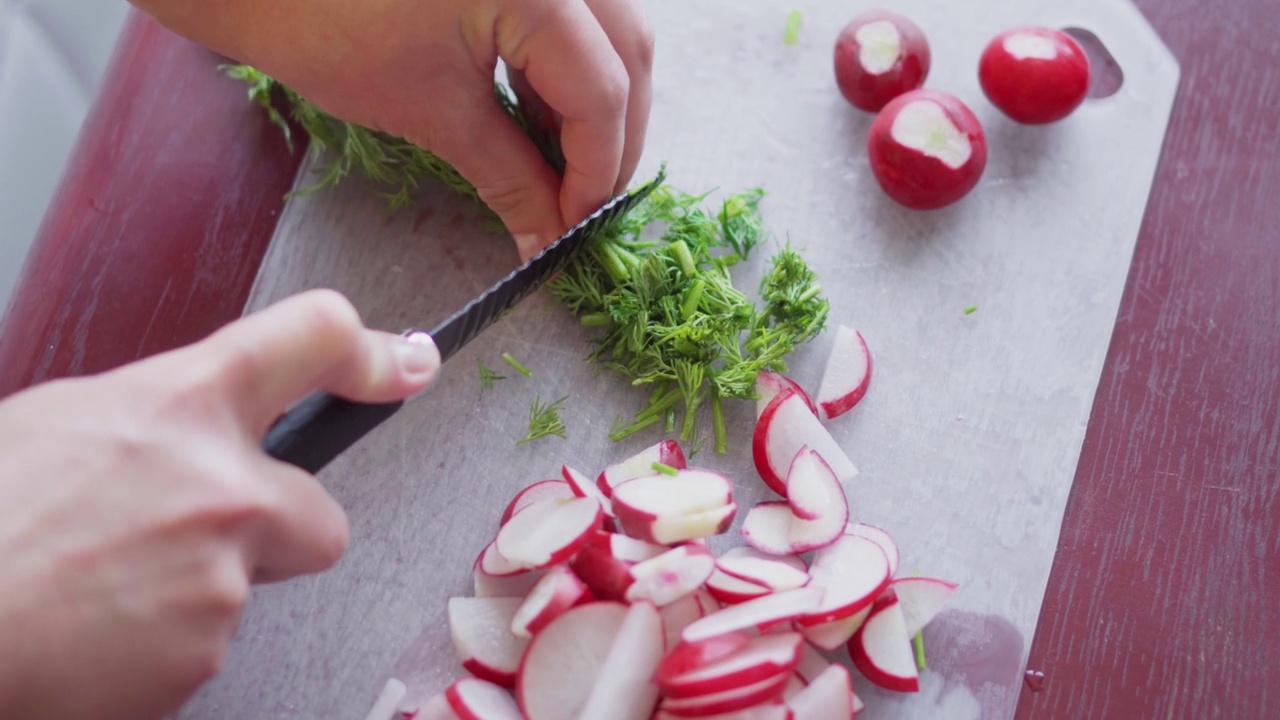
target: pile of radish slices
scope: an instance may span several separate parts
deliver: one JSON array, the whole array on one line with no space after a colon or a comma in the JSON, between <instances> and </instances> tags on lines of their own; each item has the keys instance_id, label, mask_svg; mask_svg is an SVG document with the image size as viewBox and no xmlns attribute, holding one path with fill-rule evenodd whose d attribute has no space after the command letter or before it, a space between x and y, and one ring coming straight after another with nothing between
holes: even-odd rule
<instances>
[{"instance_id":1,"label":"pile of radish slices","mask_svg":"<svg viewBox=\"0 0 1280 720\"><path fill-rule=\"evenodd\" d=\"M405 686L390 680L367 720L680 720L848 720L862 709L849 669L824 655L845 649L854 666L868 681L888 689L913 693L919 686L912 639L947 602L957 585L933 578L898 576L899 550L888 532L852 519L844 487L858 472L823 423L850 410L867 391L872 358L860 333L839 327L816 402L796 383L778 374L762 373L752 452L759 475L782 500L758 503L746 512L740 530L745 544L715 556L706 539L727 532L739 511L730 479L710 469L690 467L678 442L666 439L592 477L564 465L560 478L532 483L510 500L493 540L479 552L473 567L474 596L451 598L447 606L451 637L465 676L419 707L404 707Z\"/></svg>"}]
</instances>

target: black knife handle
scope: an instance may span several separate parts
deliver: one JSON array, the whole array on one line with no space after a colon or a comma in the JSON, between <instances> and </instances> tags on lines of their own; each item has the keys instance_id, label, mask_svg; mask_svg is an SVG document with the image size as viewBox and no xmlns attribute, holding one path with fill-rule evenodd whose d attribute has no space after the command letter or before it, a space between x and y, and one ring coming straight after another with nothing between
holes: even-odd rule
<instances>
[{"instance_id":1,"label":"black knife handle","mask_svg":"<svg viewBox=\"0 0 1280 720\"><path fill-rule=\"evenodd\" d=\"M325 392L310 395L275 422L266 435L263 445L268 455L314 474L318 472L369 432L396 413L403 406L404 401L376 404L358 403L346 400Z\"/></svg>"}]
</instances>

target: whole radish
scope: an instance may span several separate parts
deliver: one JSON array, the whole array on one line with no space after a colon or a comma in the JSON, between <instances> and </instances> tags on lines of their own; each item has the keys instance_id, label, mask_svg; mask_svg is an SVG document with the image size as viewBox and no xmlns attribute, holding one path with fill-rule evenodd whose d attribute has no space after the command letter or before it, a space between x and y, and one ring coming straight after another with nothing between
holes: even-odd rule
<instances>
[{"instance_id":1,"label":"whole radish","mask_svg":"<svg viewBox=\"0 0 1280 720\"><path fill-rule=\"evenodd\" d=\"M839 34L834 50L834 68L838 86L845 99L857 108L869 112L877 112L896 97L922 86L929 72L931 60L929 44L922 30L908 18L888 10L871 10L852 19Z\"/></svg>"},{"instance_id":2,"label":"whole radish","mask_svg":"<svg viewBox=\"0 0 1280 720\"><path fill-rule=\"evenodd\" d=\"M958 201L976 186L985 168L987 156L985 133L977 117L960 99L943 91L921 89L900 96L885 106L872 123L868 138L868 155L873 174L886 194L901 205L920 210L937 209Z\"/></svg>"},{"instance_id":3,"label":"whole radish","mask_svg":"<svg viewBox=\"0 0 1280 720\"><path fill-rule=\"evenodd\" d=\"M980 59L979 78L983 91L991 102L1011 119L1024 124L1043 124L1055 122L1068 116L1081 105L1087 94L1090 78L1090 65L1083 48L1066 32L1038 26L1019 26L1004 31L989 42Z\"/></svg>"}]
</instances>

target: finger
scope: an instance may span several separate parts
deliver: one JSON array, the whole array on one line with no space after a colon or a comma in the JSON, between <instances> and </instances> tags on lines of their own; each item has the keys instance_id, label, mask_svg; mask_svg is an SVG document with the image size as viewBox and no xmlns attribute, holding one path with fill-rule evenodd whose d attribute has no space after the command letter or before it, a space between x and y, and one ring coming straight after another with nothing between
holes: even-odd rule
<instances>
[{"instance_id":1,"label":"finger","mask_svg":"<svg viewBox=\"0 0 1280 720\"><path fill-rule=\"evenodd\" d=\"M523 72L538 95L562 117L561 143L566 163L560 195L560 209L566 225L575 225L613 196L622 162L629 84L626 69L596 17L582 0L545 0L509 5L499 19L498 52L511 67Z\"/></svg>"},{"instance_id":2,"label":"finger","mask_svg":"<svg viewBox=\"0 0 1280 720\"><path fill-rule=\"evenodd\" d=\"M313 391L323 390L357 402L385 402L401 399L421 390L433 379L440 365L439 352L429 338L406 339L394 334L366 329L353 306L342 295L325 289L300 293L229 325L189 350L198 359L182 358L211 369L220 394L226 397L254 437L259 437L284 410Z\"/></svg>"},{"instance_id":3,"label":"finger","mask_svg":"<svg viewBox=\"0 0 1280 720\"><path fill-rule=\"evenodd\" d=\"M349 540L349 521L344 510L311 475L286 464L264 459L263 463L268 465L260 474L270 485L275 502L269 523L255 539L248 555L254 560L252 576L255 583L277 582L301 575L321 572L330 568L341 559Z\"/></svg>"},{"instance_id":4,"label":"finger","mask_svg":"<svg viewBox=\"0 0 1280 720\"><path fill-rule=\"evenodd\" d=\"M631 0L585 0L609 38L627 71L630 89L627 103L624 144L618 180L613 189L614 194L623 193L632 178L643 154L652 100L652 73L655 39L653 28L638 3Z\"/></svg>"}]
</instances>

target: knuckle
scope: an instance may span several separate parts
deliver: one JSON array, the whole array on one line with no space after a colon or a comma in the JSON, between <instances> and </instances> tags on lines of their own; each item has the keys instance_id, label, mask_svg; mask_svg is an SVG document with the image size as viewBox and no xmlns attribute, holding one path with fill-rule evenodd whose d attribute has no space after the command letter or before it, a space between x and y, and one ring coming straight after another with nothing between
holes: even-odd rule
<instances>
[{"instance_id":1,"label":"knuckle","mask_svg":"<svg viewBox=\"0 0 1280 720\"><path fill-rule=\"evenodd\" d=\"M224 554L207 564L204 580L204 595L208 610L215 616L225 621L231 621L239 617L248 601L250 593L250 581L239 559L231 554Z\"/></svg>"},{"instance_id":2,"label":"knuckle","mask_svg":"<svg viewBox=\"0 0 1280 720\"><path fill-rule=\"evenodd\" d=\"M530 206L541 199L534 185L524 178L512 175L504 175L493 178L489 178L477 185L477 192L484 203L500 216L506 216L516 211Z\"/></svg>"},{"instance_id":3,"label":"knuckle","mask_svg":"<svg viewBox=\"0 0 1280 720\"><path fill-rule=\"evenodd\" d=\"M299 306L299 322L305 330L319 335L341 337L353 337L359 333L363 326L359 313L351 302L339 292L329 289L319 289L307 291L298 296Z\"/></svg>"},{"instance_id":4,"label":"knuckle","mask_svg":"<svg viewBox=\"0 0 1280 720\"><path fill-rule=\"evenodd\" d=\"M641 20L636 27L636 34L632 54L635 70L648 75L652 70L655 61L656 45L656 32L651 22L647 18Z\"/></svg>"},{"instance_id":5,"label":"knuckle","mask_svg":"<svg viewBox=\"0 0 1280 720\"><path fill-rule=\"evenodd\" d=\"M602 75L599 81L598 104L602 111L610 115L622 115L627 108L630 91L630 80L625 68L620 61L611 65L606 68L602 68Z\"/></svg>"}]
</instances>

